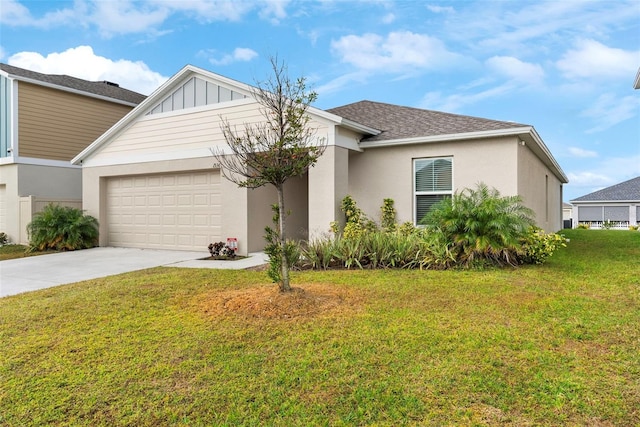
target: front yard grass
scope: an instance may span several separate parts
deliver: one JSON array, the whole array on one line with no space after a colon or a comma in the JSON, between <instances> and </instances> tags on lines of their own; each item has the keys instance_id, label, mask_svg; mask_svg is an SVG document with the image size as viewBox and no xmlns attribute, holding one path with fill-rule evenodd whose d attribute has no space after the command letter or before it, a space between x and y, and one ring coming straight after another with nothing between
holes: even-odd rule
<instances>
[{"instance_id":1,"label":"front yard grass","mask_svg":"<svg viewBox=\"0 0 640 427\"><path fill-rule=\"evenodd\" d=\"M400 425L627 426L640 425L640 232L569 230L570 243L542 266L480 271L306 271L293 274L293 286L334 288L346 303L306 317L270 318L207 309L208 300L223 304L227 294L270 286L265 272L158 268L0 299L0 426L71 425L112 426L201 425Z\"/></svg>"},{"instance_id":2,"label":"front yard grass","mask_svg":"<svg viewBox=\"0 0 640 427\"><path fill-rule=\"evenodd\" d=\"M42 252L38 251L32 252L27 252L28 247L23 245L13 244L9 244L0 246L0 261L5 260L20 258L30 256L41 255L51 253L55 253L52 251Z\"/></svg>"}]
</instances>

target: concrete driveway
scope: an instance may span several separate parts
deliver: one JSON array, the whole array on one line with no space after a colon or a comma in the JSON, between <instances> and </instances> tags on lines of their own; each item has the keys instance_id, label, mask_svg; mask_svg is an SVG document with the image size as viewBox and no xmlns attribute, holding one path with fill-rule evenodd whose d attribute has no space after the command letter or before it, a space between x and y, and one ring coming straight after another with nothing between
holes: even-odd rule
<instances>
[{"instance_id":1,"label":"concrete driveway","mask_svg":"<svg viewBox=\"0 0 640 427\"><path fill-rule=\"evenodd\" d=\"M0 297L76 282L160 266L195 268L210 268L243 269L264 264L266 260L264 253L255 253L244 259L235 261L205 261L201 259L208 256L208 252L169 251L162 250L101 247L90 249L36 256L4 261L0 261Z\"/></svg>"}]
</instances>

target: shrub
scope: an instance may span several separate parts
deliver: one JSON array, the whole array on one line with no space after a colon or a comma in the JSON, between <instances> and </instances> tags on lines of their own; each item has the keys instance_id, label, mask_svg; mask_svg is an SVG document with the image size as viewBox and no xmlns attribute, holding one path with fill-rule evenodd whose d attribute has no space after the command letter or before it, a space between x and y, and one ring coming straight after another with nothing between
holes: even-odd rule
<instances>
[{"instance_id":1,"label":"shrub","mask_svg":"<svg viewBox=\"0 0 640 427\"><path fill-rule=\"evenodd\" d=\"M397 226L396 219L396 211L393 199L385 198L381 207L381 226L384 230L388 232L392 232L396 230Z\"/></svg>"},{"instance_id":2,"label":"shrub","mask_svg":"<svg viewBox=\"0 0 640 427\"><path fill-rule=\"evenodd\" d=\"M414 225L412 221L407 221L398 226L397 227L397 231L402 235L408 236L416 232L417 232L418 228Z\"/></svg>"},{"instance_id":3,"label":"shrub","mask_svg":"<svg viewBox=\"0 0 640 427\"><path fill-rule=\"evenodd\" d=\"M466 267L483 266L487 264L500 266L519 264L517 255L522 239L533 224L533 211L522 205L520 196L508 196L502 197L496 189L490 189L482 183L475 189L467 189L455 193L452 198L447 198L436 204L423 220L429 228L432 249L436 249L436 244L445 245L437 252L442 255L433 262L448 264L451 257L455 260L455 264Z\"/></svg>"},{"instance_id":4,"label":"shrub","mask_svg":"<svg viewBox=\"0 0 640 427\"><path fill-rule=\"evenodd\" d=\"M579 223L577 227L579 229L590 229L590 224L586 223Z\"/></svg>"},{"instance_id":5,"label":"shrub","mask_svg":"<svg viewBox=\"0 0 640 427\"><path fill-rule=\"evenodd\" d=\"M307 243L300 246L300 257L298 266L302 268L325 269L338 267L345 268L417 268L420 264L423 241L422 230L414 228L414 233L404 235L398 231L390 232L380 230L363 233L359 235L346 238L341 236L326 236Z\"/></svg>"},{"instance_id":6,"label":"shrub","mask_svg":"<svg viewBox=\"0 0 640 427\"><path fill-rule=\"evenodd\" d=\"M0 246L4 245L8 243L9 243L9 239L5 232L0 232Z\"/></svg>"},{"instance_id":7,"label":"shrub","mask_svg":"<svg viewBox=\"0 0 640 427\"><path fill-rule=\"evenodd\" d=\"M300 255L297 266L303 268L321 269L325 270L339 265L334 255L336 252L335 248L337 244L336 242L340 240L339 236L332 237L330 236L325 236L325 237L317 239L301 244L299 249Z\"/></svg>"},{"instance_id":8,"label":"shrub","mask_svg":"<svg viewBox=\"0 0 640 427\"><path fill-rule=\"evenodd\" d=\"M562 247L566 247L566 238L560 234L554 233L547 234L541 229L537 227L531 227L526 235L521 239L521 248L519 255L522 264L541 264L545 262L548 257L552 256L555 251Z\"/></svg>"},{"instance_id":9,"label":"shrub","mask_svg":"<svg viewBox=\"0 0 640 427\"><path fill-rule=\"evenodd\" d=\"M27 227L28 233L30 238L29 251L39 251L52 250L61 251L91 248L97 245L99 232L98 222L94 217L84 214L82 210L53 204L49 204L40 212L36 214L33 220Z\"/></svg>"},{"instance_id":10,"label":"shrub","mask_svg":"<svg viewBox=\"0 0 640 427\"><path fill-rule=\"evenodd\" d=\"M343 236L346 238L356 237L362 235L363 233L377 230L377 224L367 217L357 205L354 199L349 194L343 198L341 205L341 209L345 215L345 226L342 232Z\"/></svg>"},{"instance_id":11,"label":"shrub","mask_svg":"<svg viewBox=\"0 0 640 427\"><path fill-rule=\"evenodd\" d=\"M640 226L636 225L629 225L629 230L634 231L635 231L639 230Z\"/></svg>"}]
</instances>

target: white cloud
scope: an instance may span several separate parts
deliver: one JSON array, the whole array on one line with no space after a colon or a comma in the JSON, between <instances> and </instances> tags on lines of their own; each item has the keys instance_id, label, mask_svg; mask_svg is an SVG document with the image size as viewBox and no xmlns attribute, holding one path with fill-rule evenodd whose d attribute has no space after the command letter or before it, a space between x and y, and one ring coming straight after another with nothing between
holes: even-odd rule
<instances>
[{"instance_id":1,"label":"white cloud","mask_svg":"<svg viewBox=\"0 0 640 427\"><path fill-rule=\"evenodd\" d=\"M396 17L393 13L389 13L382 17L381 22L385 24L389 24L393 23L396 19Z\"/></svg>"},{"instance_id":2,"label":"white cloud","mask_svg":"<svg viewBox=\"0 0 640 427\"><path fill-rule=\"evenodd\" d=\"M166 7L172 10L189 14L204 22L223 21L223 20L236 21L240 20L242 16L253 8L251 2L239 2L219 0L192 0L188 1L180 0L149 0L148 3L160 7Z\"/></svg>"},{"instance_id":3,"label":"white cloud","mask_svg":"<svg viewBox=\"0 0 640 427\"><path fill-rule=\"evenodd\" d=\"M486 62L487 67L491 70L510 80L512 80L530 85L537 85L543 82L544 76L544 71L541 65L524 62L514 57L502 56L495 56L488 59Z\"/></svg>"},{"instance_id":4,"label":"white cloud","mask_svg":"<svg viewBox=\"0 0 640 427\"><path fill-rule=\"evenodd\" d=\"M355 35L348 35L332 41L331 46L334 53L339 57L342 62L348 63L359 69L374 72L379 72L411 74L419 70L431 70L450 67L461 62L461 56L447 50L443 42L436 38L423 34L414 33L409 31L390 32L386 37L371 33L359 36Z\"/></svg>"},{"instance_id":5,"label":"white cloud","mask_svg":"<svg viewBox=\"0 0 640 427\"><path fill-rule=\"evenodd\" d=\"M9 26L32 25L34 20L29 11L25 6L14 0L2 0L2 7L0 7L0 23Z\"/></svg>"},{"instance_id":6,"label":"white cloud","mask_svg":"<svg viewBox=\"0 0 640 427\"><path fill-rule=\"evenodd\" d=\"M356 72L339 76L339 77L334 79L327 83L322 85L314 90L321 96L327 94L334 93L338 92L351 84L356 83L361 84L365 82L366 78L365 74L360 72Z\"/></svg>"},{"instance_id":7,"label":"white cloud","mask_svg":"<svg viewBox=\"0 0 640 427\"><path fill-rule=\"evenodd\" d=\"M563 56L556 64L565 77L570 78L621 78L629 80L635 73L640 62L640 50L636 51L626 51L622 49L614 48L606 46L594 40L585 39L576 41L574 49L568 51Z\"/></svg>"},{"instance_id":8,"label":"white cloud","mask_svg":"<svg viewBox=\"0 0 640 427\"><path fill-rule=\"evenodd\" d=\"M52 12L48 12L39 18L34 17L27 7L15 0L2 0L2 7L0 7L0 23L4 25L13 27L24 26L30 26L38 28L49 28L57 26L63 26L84 23L87 11L86 3L82 1L75 1L73 8L67 8L57 9Z\"/></svg>"},{"instance_id":9,"label":"white cloud","mask_svg":"<svg viewBox=\"0 0 640 427\"><path fill-rule=\"evenodd\" d=\"M257 57L258 53L251 49L247 48L237 48L230 54L226 54L222 56L223 57L218 59L210 58L209 61L214 65L228 65L232 63L239 62L246 62L251 60Z\"/></svg>"},{"instance_id":10,"label":"white cloud","mask_svg":"<svg viewBox=\"0 0 640 427\"><path fill-rule=\"evenodd\" d=\"M474 93L468 93L443 96L441 92L430 92L424 95L417 107L455 113L461 111L464 106L473 104L488 99L501 96L516 90L516 86L510 82L504 84Z\"/></svg>"},{"instance_id":11,"label":"white cloud","mask_svg":"<svg viewBox=\"0 0 640 427\"><path fill-rule=\"evenodd\" d=\"M263 19L268 21L275 25L279 24L281 21L287 17L286 7L289 4L290 0L268 0L261 2L262 7L258 15Z\"/></svg>"},{"instance_id":12,"label":"white cloud","mask_svg":"<svg viewBox=\"0 0 640 427\"><path fill-rule=\"evenodd\" d=\"M180 13L188 15L202 22L225 21L239 21L245 15L253 10L257 9L261 18L276 24L287 16L286 9L290 0L263 0L254 2L244 1L212 0L144 0L140 1L128 0L107 1L103 0L76 0L70 7L58 9L35 18L27 7L15 0L1 0L0 15L0 23L9 26L30 26L40 28L51 28L61 26L95 26L105 38L117 34L147 33L162 34L167 32L159 29L172 14Z\"/></svg>"},{"instance_id":13,"label":"white cloud","mask_svg":"<svg viewBox=\"0 0 640 427\"><path fill-rule=\"evenodd\" d=\"M419 103L417 107L453 112L460 112L464 106L469 105L489 99L506 95L520 90L524 87L541 84L544 78L544 71L540 65L525 62L513 57L495 56L485 61L485 65L491 75L478 79L458 88L458 92L451 95L444 95L440 92L427 92ZM496 84L496 76L500 77L500 83Z\"/></svg>"},{"instance_id":14,"label":"white cloud","mask_svg":"<svg viewBox=\"0 0 640 427\"><path fill-rule=\"evenodd\" d=\"M58 53L50 53L46 57L36 52L20 52L9 57L8 64L31 70L48 74L65 74L91 81L97 81L106 80L118 83L121 87L148 95L168 79L158 73L151 70L147 65L140 61L133 61L121 59L117 60L112 60L95 54L90 46L80 46Z\"/></svg>"},{"instance_id":15,"label":"white cloud","mask_svg":"<svg viewBox=\"0 0 640 427\"><path fill-rule=\"evenodd\" d=\"M170 11L167 7L157 7L141 6L130 1L100 1L93 3L94 8L90 13L89 21L98 27L101 34L108 37L113 34L119 34L140 33L148 31L159 26L168 18Z\"/></svg>"},{"instance_id":16,"label":"white cloud","mask_svg":"<svg viewBox=\"0 0 640 427\"><path fill-rule=\"evenodd\" d=\"M614 157L604 158L596 164L591 166L589 170L575 171L567 173L570 182L569 183L574 190L579 189L577 197L588 194L592 192L627 180L635 177L640 176L640 154L636 151L625 157Z\"/></svg>"},{"instance_id":17,"label":"white cloud","mask_svg":"<svg viewBox=\"0 0 640 427\"><path fill-rule=\"evenodd\" d=\"M446 7L442 6L431 5L427 5L427 9L434 13L454 13L455 11L453 7L447 6Z\"/></svg>"},{"instance_id":18,"label":"white cloud","mask_svg":"<svg viewBox=\"0 0 640 427\"><path fill-rule=\"evenodd\" d=\"M631 118L637 115L640 107L640 98L636 96L628 96L619 98L611 94L603 94L588 108L581 113L581 116L588 118L596 125L586 130L585 133L593 133L603 131L615 125Z\"/></svg>"},{"instance_id":19,"label":"white cloud","mask_svg":"<svg viewBox=\"0 0 640 427\"><path fill-rule=\"evenodd\" d=\"M603 174L595 173L587 171L581 171L583 172L572 173L568 173L567 176L571 185L578 187L593 187L595 188L600 187L600 188L612 185L616 182L613 177Z\"/></svg>"},{"instance_id":20,"label":"white cloud","mask_svg":"<svg viewBox=\"0 0 640 427\"><path fill-rule=\"evenodd\" d=\"M571 155L575 157L582 158L589 158L598 157L598 153L594 151L588 150L583 149L578 147L568 147L568 150Z\"/></svg>"}]
</instances>

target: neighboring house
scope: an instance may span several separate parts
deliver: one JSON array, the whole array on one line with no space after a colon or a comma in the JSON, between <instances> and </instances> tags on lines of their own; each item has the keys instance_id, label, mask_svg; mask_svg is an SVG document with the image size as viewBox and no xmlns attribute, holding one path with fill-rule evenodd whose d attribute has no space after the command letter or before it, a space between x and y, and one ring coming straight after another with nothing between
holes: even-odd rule
<instances>
[{"instance_id":1,"label":"neighboring house","mask_svg":"<svg viewBox=\"0 0 640 427\"><path fill-rule=\"evenodd\" d=\"M39 73L0 63L0 232L5 232L14 243L27 243L26 225L32 220L33 215L50 202L80 208L82 195L81 168L71 164L70 160L142 101L146 96L124 89L111 82L92 82L64 75L51 75Z\"/></svg>"},{"instance_id":2,"label":"neighboring house","mask_svg":"<svg viewBox=\"0 0 640 427\"><path fill-rule=\"evenodd\" d=\"M573 208L574 228L581 224L585 224L590 226L590 228L602 228L604 222L609 221L608 226L612 228L628 229L630 225L635 225L640 224L640 176L627 181L614 185L572 200Z\"/></svg>"},{"instance_id":3,"label":"neighboring house","mask_svg":"<svg viewBox=\"0 0 640 427\"><path fill-rule=\"evenodd\" d=\"M220 128L223 119L236 126L262 121L261 108L253 98L250 86L192 66L186 66L74 159L73 164L83 166L83 207L100 221L100 245L148 248L205 250L209 243L231 237L238 239L240 254L264 248L264 227L271 222L271 204L275 202L275 190L269 187L249 191L223 179L210 151L211 147L227 147ZM327 232L331 222L343 218L339 205L345 195L351 194L367 215L378 220L383 198L393 198L398 220L418 223L433 203L459 190L483 182L506 195L521 195L527 205L536 212L538 224L546 230L557 231L562 227L562 185L568 180L532 126L424 110L367 101L363 101L330 110L310 109L311 124L328 146L316 165L305 176L286 182L286 208L293 212L287 220L291 238L312 238Z\"/></svg>"},{"instance_id":4,"label":"neighboring house","mask_svg":"<svg viewBox=\"0 0 640 427\"><path fill-rule=\"evenodd\" d=\"M573 226L572 222L573 214L573 207L571 204L567 203L563 203L563 228L572 228Z\"/></svg>"}]
</instances>

